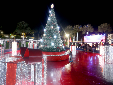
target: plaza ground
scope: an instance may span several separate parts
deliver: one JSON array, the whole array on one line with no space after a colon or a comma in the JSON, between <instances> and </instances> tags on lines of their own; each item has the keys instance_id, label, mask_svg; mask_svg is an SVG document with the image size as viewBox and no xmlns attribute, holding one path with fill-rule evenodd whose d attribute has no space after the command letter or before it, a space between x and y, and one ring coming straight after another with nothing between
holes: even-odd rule
<instances>
[{"instance_id":1,"label":"plaza ground","mask_svg":"<svg viewBox=\"0 0 113 85\"><path fill-rule=\"evenodd\" d=\"M113 76L112 78L113 72L113 63L108 63L110 62L105 61L105 57L100 55L99 54L99 53L86 52L79 50L77 50L76 53L76 55L73 55L73 61L71 64L68 59L64 61L54 62L47 62L47 79L46 81L47 85L113 85ZM7 75L5 79L4 80L4 84L9 82L11 83L7 85L34 85L33 82L31 84L27 78L26 81L23 79L19 80L17 76L18 75L16 72L15 77L15 78L13 77L11 78L15 80L7 79L8 78ZM12 69L16 69L16 70L19 68L15 68L15 65L22 64L19 62L23 62L21 60L24 58L20 57L19 56L20 60L19 59L17 63L10 63L9 68L8 65L7 65L6 69L7 67L7 69L12 67ZM37 62L37 58L35 57L31 59L30 62ZM11 52L8 53L8 50L4 55L11 54ZM30 60L28 59L24 59L25 62L27 62ZM21 84L17 84L17 80L21 82ZM8 71L4 71L4 74L8 73L6 72ZM21 73L21 77L23 74L26 75L24 74L26 73ZM1 58L5 57L6 56L2 56ZM27 75L32 75L28 73ZM12 76L14 76L13 74L12 72ZM2 78L1 75L0 78ZM24 76L22 77L24 78ZM18 52L19 54L19 51ZM10 74L11 76L11 73Z\"/></svg>"}]
</instances>

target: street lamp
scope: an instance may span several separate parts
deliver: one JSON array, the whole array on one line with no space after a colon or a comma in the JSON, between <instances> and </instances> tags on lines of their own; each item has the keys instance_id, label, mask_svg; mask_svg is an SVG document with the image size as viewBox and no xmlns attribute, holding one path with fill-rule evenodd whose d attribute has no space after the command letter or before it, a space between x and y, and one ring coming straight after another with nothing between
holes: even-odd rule
<instances>
[{"instance_id":1,"label":"street lamp","mask_svg":"<svg viewBox=\"0 0 113 85\"><path fill-rule=\"evenodd\" d=\"M23 37L23 41L24 39L24 37L25 33L22 33Z\"/></svg>"},{"instance_id":2,"label":"street lamp","mask_svg":"<svg viewBox=\"0 0 113 85\"><path fill-rule=\"evenodd\" d=\"M66 37L68 37L68 48L69 46L69 34L66 34Z\"/></svg>"}]
</instances>

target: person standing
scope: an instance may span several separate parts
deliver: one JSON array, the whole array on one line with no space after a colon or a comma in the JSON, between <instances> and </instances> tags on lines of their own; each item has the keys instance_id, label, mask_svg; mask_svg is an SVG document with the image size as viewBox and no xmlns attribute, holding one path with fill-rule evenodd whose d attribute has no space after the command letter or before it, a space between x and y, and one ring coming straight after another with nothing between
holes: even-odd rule
<instances>
[{"instance_id":1,"label":"person standing","mask_svg":"<svg viewBox=\"0 0 113 85\"><path fill-rule=\"evenodd\" d=\"M87 42L85 45L85 53L87 50Z\"/></svg>"},{"instance_id":2,"label":"person standing","mask_svg":"<svg viewBox=\"0 0 113 85\"><path fill-rule=\"evenodd\" d=\"M82 46L84 50L84 45L85 47L84 42Z\"/></svg>"},{"instance_id":3,"label":"person standing","mask_svg":"<svg viewBox=\"0 0 113 85\"><path fill-rule=\"evenodd\" d=\"M87 44L87 50L89 53L89 44Z\"/></svg>"},{"instance_id":4,"label":"person standing","mask_svg":"<svg viewBox=\"0 0 113 85\"><path fill-rule=\"evenodd\" d=\"M72 57L72 52L70 51L69 55L70 57L69 62L73 62Z\"/></svg>"},{"instance_id":5,"label":"person standing","mask_svg":"<svg viewBox=\"0 0 113 85\"><path fill-rule=\"evenodd\" d=\"M94 54L95 47L93 42L92 46L92 50Z\"/></svg>"}]
</instances>

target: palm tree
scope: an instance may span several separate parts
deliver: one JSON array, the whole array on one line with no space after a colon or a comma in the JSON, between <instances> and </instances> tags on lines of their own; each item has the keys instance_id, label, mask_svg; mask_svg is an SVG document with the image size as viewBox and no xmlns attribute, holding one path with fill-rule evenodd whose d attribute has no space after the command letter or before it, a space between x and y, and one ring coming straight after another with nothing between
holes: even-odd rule
<instances>
[{"instance_id":1,"label":"palm tree","mask_svg":"<svg viewBox=\"0 0 113 85\"><path fill-rule=\"evenodd\" d=\"M70 37L73 37L74 35L73 27L69 25L70 26L65 27L65 29L64 29L66 34L69 34Z\"/></svg>"},{"instance_id":2,"label":"palm tree","mask_svg":"<svg viewBox=\"0 0 113 85\"><path fill-rule=\"evenodd\" d=\"M99 26L98 27L98 32L102 32L105 33L105 42L107 42L107 37L108 33L111 33L112 31L112 27L111 29L110 24L104 23Z\"/></svg>"},{"instance_id":3,"label":"palm tree","mask_svg":"<svg viewBox=\"0 0 113 85\"><path fill-rule=\"evenodd\" d=\"M98 32L111 33L112 29L111 30L110 24L104 23L99 26L98 27Z\"/></svg>"},{"instance_id":4,"label":"palm tree","mask_svg":"<svg viewBox=\"0 0 113 85\"><path fill-rule=\"evenodd\" d=\"M94 28L90 25L92 24L86 24L88 25L84 25L81 29L83 35L84 34L87 32L93 32L94 30Z\"/></svg>"},{"instance_id":5,"label":"palm tree","mask_svg":"<svg viewBox=\"0 0 113 85\"><path fill-rule=\"evenodd\" d=\"M29 24L24 21L22 21L18 23L17 24L16 30L12 33L16 34L20 34L21 35L23 33L28 34L32 34L33 32L29 26L27 25Z\"/></svg>"},{"instance_id":6,"label":"palm tree","mask_svg":"<svg viewBox=\"0 0 113 85\"><path fill-rule=\"evenodd\" d=\"M82 31L82 26L80 25L74 25L73 29L74 33L75 34L80 31Z\"/></svg>"}]
</instances>

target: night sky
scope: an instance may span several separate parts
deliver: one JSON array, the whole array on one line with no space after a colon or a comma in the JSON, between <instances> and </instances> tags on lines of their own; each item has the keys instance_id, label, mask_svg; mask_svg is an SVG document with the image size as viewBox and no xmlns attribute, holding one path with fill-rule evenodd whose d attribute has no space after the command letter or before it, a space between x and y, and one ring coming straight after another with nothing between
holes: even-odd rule
<instances>
[{"instance_id":1,"label":"night sky","mask_svg":"<svg viewBox=\"0 0 113 85\"><path fill-rule=\"evenodd\" d=\"M54 4L55 16L56 16L58 25L61 27L60 30L65 27L69 25L75 26L74 25L78 24L83 26L84 25L90 24L94 27L95 31L99 25L103 23L108 23L112 26L113 26L113 22L112 24L113 19L112 6L112 2L94 2L91 0L91 2L81 1L73 1L68 0L68 2L64 1L64 2L59 1L55 2L56 1L50 2L48 0L45 2L46 1L32 2L26 1L18 2L14 2L9 1L7 2L0 2L0 26L4 27L2 29L5 33L5 34L13 32L16 28L18 22L23 21L27 22L31 28L32 29L36 29L40 30L43 29L46 25L49 14L50 7L52 3Z\"/></svg>"}]
</instances>

